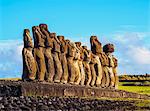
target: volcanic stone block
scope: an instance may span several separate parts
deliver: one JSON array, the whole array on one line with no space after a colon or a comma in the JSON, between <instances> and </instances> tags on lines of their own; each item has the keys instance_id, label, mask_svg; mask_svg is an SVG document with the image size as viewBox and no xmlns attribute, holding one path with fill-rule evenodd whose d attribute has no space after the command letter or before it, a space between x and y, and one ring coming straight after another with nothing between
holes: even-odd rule
<instances>
[{"instance_id":1,"label":"volcanic stone block","mask_svg":"<svg viewBox=\"0 0 150 111\"><path fill-rule=\"evenodd\" d=\"M99 98L103 97L110 98L131 98L146 99L150 99L150 96L146 95L143 95L135 93L125 91L121 90L110 89L106 89L95 87L89 87L77 85L63 84L50 83L28 82L24 82L18 81L20 82L5 81L1 82L0 80L0 96L36 96L50 96L57 97L55 96L62 97L86 97Z\"/></svg>"}]
</instances>

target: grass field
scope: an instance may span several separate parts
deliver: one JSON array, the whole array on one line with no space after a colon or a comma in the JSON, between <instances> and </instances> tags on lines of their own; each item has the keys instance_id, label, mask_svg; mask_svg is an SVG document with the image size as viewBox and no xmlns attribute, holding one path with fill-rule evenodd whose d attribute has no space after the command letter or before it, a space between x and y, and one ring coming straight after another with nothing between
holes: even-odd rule
<instances>
[{"instance_id":1,"label":"grass field","mask_svg":"<svg viewBox=\"0 0 150 111\"><path fill-rule=\"evenodd\" d=\"M125 90L126 91L138 93L142 94L146 94L150 95L150 86L125 86L119 85L119 89L121 90Z\"/></svg>"}]
</instances>

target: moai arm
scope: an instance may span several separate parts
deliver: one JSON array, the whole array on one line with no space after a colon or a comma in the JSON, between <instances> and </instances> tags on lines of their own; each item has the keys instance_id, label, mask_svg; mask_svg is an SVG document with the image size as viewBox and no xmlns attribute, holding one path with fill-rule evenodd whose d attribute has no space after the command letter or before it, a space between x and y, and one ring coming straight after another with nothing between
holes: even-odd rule
<instances>
[{"instance_id":1,"label":"moai arm","mask_svg":"<svg viewBox=\"0 0 150 111\"><path fill-rule=\"evenodd\" d=\"M49 32L47 31L41 26L40 29L43 34L47 37L49 37Z\"/></svg>"},{"instance_id":2,"label":"moai arm","mask_svg":"<svg viewBox=\"0 0 150 111\"><path fill-rule=\"evenodd\" d=\"M46 39L46 37L41 31L39 26L37 26L37 30L39 34L40 34L42 39Z\"/></svg>"}]
</instances>

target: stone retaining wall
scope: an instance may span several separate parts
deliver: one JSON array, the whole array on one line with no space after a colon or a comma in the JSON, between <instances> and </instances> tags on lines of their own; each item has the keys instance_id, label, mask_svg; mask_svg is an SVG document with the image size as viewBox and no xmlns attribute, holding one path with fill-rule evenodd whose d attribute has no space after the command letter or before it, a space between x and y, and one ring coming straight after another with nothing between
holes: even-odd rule
<instances>
[{"instance_id":1,"label":"stone retaining wall","mask_svg":"<svg viewBox=\"0 0 150 111\"><path fill-rule=\"evenodd\" d=\"M20 81L16 82L8 81L1 81L0 84L0 96L55 96L64 97L62 96L69 97L67 96L76 97L94 97L99 98L103 97L112 98L134 98L145 99L149 99L150 97L150 96L146 95L145 95L134 93L129 92L121 90L107 89L100 88L94 87L88 87L75 85L65 84L46 83L30 82L24 82Z\"/></svg>"}]
</instances>

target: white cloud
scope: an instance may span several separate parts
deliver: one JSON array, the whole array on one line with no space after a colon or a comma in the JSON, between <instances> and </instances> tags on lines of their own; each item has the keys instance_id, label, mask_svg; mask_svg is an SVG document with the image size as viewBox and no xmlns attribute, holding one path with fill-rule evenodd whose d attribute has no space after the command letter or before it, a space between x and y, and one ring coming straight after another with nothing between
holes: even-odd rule
<instances>
[{"instance_id":1,"label":"white cloud","mask_svg":"<svg viewBox=\"0 0 150 111\"><path fill-rule=\"evenodd\" d=\"M117 49L116 54L118 56L119 62L119 71L122 75L122 73L133 74L141 74L150 73L150 39L150 32L127 32L123 31L121 32L117 32L113 34L112 35L112 42L113 40L115 44Z\"/></svg>"},{"instance_id":2,"label":"white cloud","mask_svg":"<svg viewBox=\"0 0 150 111\"><path fill-rule=\"evenodd\" d=\"M134 46L130 47L128 51L127 52L130 58L131 57L135 63L141 64L145 64L150 65L150 49L143 47L132 47Z\"/></svg>"},{"instance_id":3,"label":"white cloud","mask_svg":"<svg viewBox=\"0 0 150 111\"><path fill-rule=\"evenodd\" d=\"M22 50L21 52L22 48L22 41L20 40L0 40L0 77L21 77L22 69L22 56L21 54Z\"/></svg>"}]
</instances>

